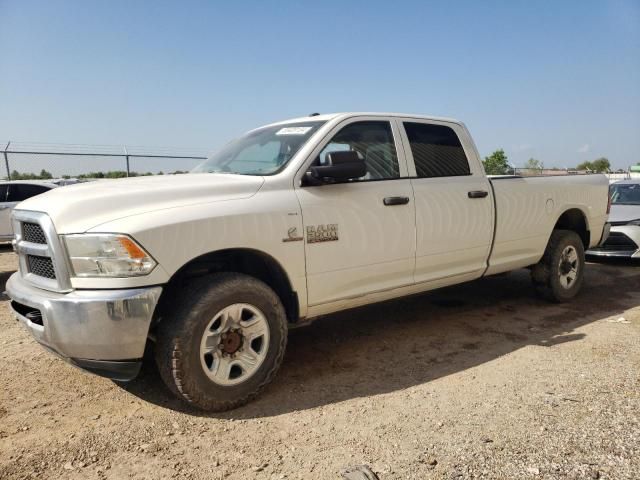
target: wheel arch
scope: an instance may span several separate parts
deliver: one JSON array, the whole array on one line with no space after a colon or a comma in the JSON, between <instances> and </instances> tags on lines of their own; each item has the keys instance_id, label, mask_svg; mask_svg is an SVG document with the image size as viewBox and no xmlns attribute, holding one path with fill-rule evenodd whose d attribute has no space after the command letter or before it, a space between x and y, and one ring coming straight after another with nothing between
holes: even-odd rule
<instances>
[{"instance_id":1,"label":"wheel arch","mask_svg":"<svg viewBox=\"0 0 640 480\"><path fill-rule=\"evenodd\" d=\"M174 273L163 289L154 318L154 325L161 321L162 313L173 299L178 291L188 285L191 280L216 273L229 272L242 273L258 279L262 281L275 291L284 306L289 323L296 323L299 318L299 301L297 293L293 289L292 284L286 271L280 263L272 256L262 251L248 248L229 248L205 253L188 261Z\"/></svg>"},{"instance_id":2,"label":"wheel arch","mask_svg":"<svg viewBox=\"0 0 640 480\"><path fill-rule=\"evenodd\" d=\"M567 230L572 231L579 235L583 243L585 250L590 246L590 232L588 218L584 211L577 207L573 207L567 209L559 216L554 225L553 230Z\"/></svg>"}]
</instances>

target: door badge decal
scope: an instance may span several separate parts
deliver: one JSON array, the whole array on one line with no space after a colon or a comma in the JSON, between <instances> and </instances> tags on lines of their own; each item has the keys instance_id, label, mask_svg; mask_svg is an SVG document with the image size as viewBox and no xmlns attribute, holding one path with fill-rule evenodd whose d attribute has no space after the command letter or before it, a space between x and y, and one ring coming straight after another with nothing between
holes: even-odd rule
<instances>
[{"instance_id":1,"label":"door badge decal","mask_svg":"<svg viewBox=\"0 0 640 480\"><path fill-rule=\"evenodd\" d=\"M283 238L282 241L284 242L288 242L301 241L305 239L297 234L297 227L292 227L288 229L287 234L287 238Z\"/></svg>"},{"instance_id":2,"label":"door badge decal","mask_svg":"<svg viewBox=\"0 0 640 480\"><path fill-rule=\"evenodd\" d=\"M307 243L317 243L322 242L335 241L339 240L338 231L338 224L325 224L327 225L307 226L306 229L307 239Z\"/></svg>"}]
</instances>

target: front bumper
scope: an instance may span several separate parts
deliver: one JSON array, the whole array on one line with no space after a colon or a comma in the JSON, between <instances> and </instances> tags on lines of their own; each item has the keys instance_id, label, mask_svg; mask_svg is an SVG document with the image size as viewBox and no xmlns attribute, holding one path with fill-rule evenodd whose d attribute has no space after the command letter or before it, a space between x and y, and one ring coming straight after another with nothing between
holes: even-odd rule
<instances>
[{"instance_id":1,"label":"front bumper","mask_svg":"<svg viewBox=\"0 0 640 480\"><path fill-rule=\"evenodd\" d=\"M616 225L611 227L609 235L604 242L597 246L586 251L587 255L610 257L640 258L640 226L634 225Z\"/></svg>"},{"instance_id":2,"label":"front bumper","mask_svg":"<svg viewBox=\"0 0 640 480\"><path fill-rule=\"evenodd\" d=\"M119 290L77 290L67 293L58 293L36 288L25 282L19 273L14 273L9 279L6 286L7 293L11 300L11 307L16 317L39 343L71 363L91 372L117 380L131 380L138 374L145 347L150 324L162 290L160 286Z\"/></svg>"}]
</instances>

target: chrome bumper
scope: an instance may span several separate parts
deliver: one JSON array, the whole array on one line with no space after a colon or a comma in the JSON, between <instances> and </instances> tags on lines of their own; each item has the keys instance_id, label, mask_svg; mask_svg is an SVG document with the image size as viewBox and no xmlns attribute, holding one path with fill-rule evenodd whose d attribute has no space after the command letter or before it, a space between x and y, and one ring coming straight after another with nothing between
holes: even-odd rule
<instances>
[{"instance_id":1,"label":"chrome bumper","mask_svg":"<svg viewBox=\"0 0 640 480\"><path fill-rule=\"evenodd\" d=\"M598 257L605 257L628 258L640 258L640 249L635 251L619 250L605 250L596 248L585 251L587 255Z\"/></svg>"},{"instance_id":2,"label":"chrome bumper","mask_svg":"<svg viewBox=\"0 0 640 480\"><path fill-rule=\"evenodd\" d=\"M16 317L39 343L70 362L94 373L120 380L130 380L137 374L146 343L149 328L162 288L154 287L119 290L77 290L67 293L56 293L34 287L25 282L19 273L13 273L6 285L7 294L11 299L11 307Z\"/></svg>"},{"instance_id":3,"label":"chrome bumper","mask_svg":"<svg viewBox=\"0 0 640 480\"><path fill-rule=\"evenodd\" d=\"M617 225L615 226L610 226L607 237L597 246L586 251L587 255L595 256L610 257L640 258L640 226L634 225ZM620 238L624 239L621 244Z\"/></svg>"}]
</instances>

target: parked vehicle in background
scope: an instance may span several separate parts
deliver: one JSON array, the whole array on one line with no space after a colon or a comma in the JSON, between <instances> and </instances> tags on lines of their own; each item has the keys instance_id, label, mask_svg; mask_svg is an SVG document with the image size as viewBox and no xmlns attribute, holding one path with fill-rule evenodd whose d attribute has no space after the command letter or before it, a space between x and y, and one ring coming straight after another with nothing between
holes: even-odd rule
<instances>
[{"instance_id":1,"label":"parked vehicle in background","mask_svg":"<svg viewBox=\"0 0 640 480\"><path fill-rule=\"evenodd\" d=\"M57 179L53 179L48 183L52 183L58 186L62 186L73 185L78 183L82 183L88 181L84 179L70 178L55 178Z\"/></svg>"},{"instance_id":2,"label":"parked vehicle in background","mask_svg":"<svg viewBox=\"0 0 640 480\"><path fill-rule=\"evenodd\" d=\"M611 226L609 238L601 245L588 250L587 254L596 256L640 258L640 179L634 179L615 182L610 187L611 209L609 220Z\"/></svg>"},{"instance_id":3,"label":"parked vehicle in background","mask_svg":"<svg viewBox=\"0 0 640 480\"><path fill-rule=\"evenodd\" d=\"M597 245L607 233L608 181L602 174L548 177L486 176L478 152L464 124L454 120L399 114L347 113L299 118L254 129L227 145L188 175L141 177L71 186L22 203L13 215L21 270L6 282L12 309L36 340L79 367L122 381L136 377L147 342L154 341L157 366L171 391L189 404L212 411L228 410L248 402L271 381L283 359L289 326L330 313L530 266L536 291L553 301L569 301L580 291L585 267L584 249Z\"/></svg>"},{"instance_id":4,"label":"parked vehicle in background","mask_svg":"<svg viewBox=\"0 0 640 480\"><path fill-rule=\"evenodd\" d=\"M0 242L5 241L11 241L14 236L11 219L11 213L14 208L19 202L48 191L58 186L52 183L37 181L11 181L7 182L0 182Z\"/></svg>"}]
</instances>

